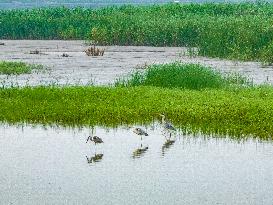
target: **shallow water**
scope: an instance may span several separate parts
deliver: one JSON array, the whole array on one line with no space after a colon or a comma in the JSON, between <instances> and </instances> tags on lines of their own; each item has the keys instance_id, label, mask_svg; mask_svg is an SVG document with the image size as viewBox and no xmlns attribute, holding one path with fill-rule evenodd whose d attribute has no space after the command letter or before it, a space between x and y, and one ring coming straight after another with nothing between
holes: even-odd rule
<instances>
[{"instance_id":1,"label":"shallow water","mask_svg":"<svg viewBox=\"0 0 273 205\"><path fill-rule=\"evenodd\" d=\"M92 57L88 56L83 52L88 46L84 45L84 41L49 41L19 40L0 40L6 44L0 47L0 60L17 61L40 64L44 65L48 69L44 72L36 72L30 74L15 76L0 75L0 85L17 85L22 86L28 84L28 85L65 84L87 84L92 82L96 84L106 84L113 83L117 78L125 76L142 66L154 63L167 63L177 61L189 63L198 63L210 66L224 72L237 72L242 74L250 79L255 83L263 83L265 82L273 84L273 67L262 67L260 63L254 62L239 62L224 60L201 57L190 57L184 54L187 49L178 47L156 47L110 46L106 47L105 55L101 57ZM28 53L37 49L42 53L38 55ZM62 57L63 53L69 54L69 57Z\"/></svg>"},{"instance_id":2,"label":"shallow water","mask_svg":"<svg viewBox=\"0 0 273 205\"><path fill-rule=\"evenodd\" d=\"M272 142L263 142L251 139L241 142L232 140L228 138L207 138L203 136L177 136L175 142L171 146L164 145L166 140L162 131L158 125L146 128L149 135L142 140L129 129L124 127L112 129L97 127L93 130L86 128L79 129L35 126L17 126L0 125L0 194L1 204L130 204L258 204L271 205L273 200L273 183ZM90 143L86 143L87 136L93 133L103 138L104 144L95 146ZM136 149L141 148L141 143L143 148L147 146L146 152L134 157L133 153ZM91 160L97 154L97 163Z\"/></svg>"}]
</instances>

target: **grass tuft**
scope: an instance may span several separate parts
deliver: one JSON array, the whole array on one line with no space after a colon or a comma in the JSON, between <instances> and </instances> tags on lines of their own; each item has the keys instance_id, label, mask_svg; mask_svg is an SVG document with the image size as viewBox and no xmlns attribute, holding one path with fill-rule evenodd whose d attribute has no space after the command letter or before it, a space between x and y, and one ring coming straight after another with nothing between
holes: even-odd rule
<instances>
[{"instance_id":1,"label":"grass tuft","mask_svg":"<svg viewBox=\"0 0 273 205\"><path fill-rule=\"evenodd\" d=\"M30 74L34 69L40 69L41 66L39 65L31 65L21 62L14 62L0 61L0 74L9 75Z\"/></svg>"},{"instance_id":2,"label":"grass tuft","mask_svg":"<svg viewBox=\"0 0 273 205\"><path fill-rule=\"evenodd\" d=\"M149 66L146 71L142 72L136 72L131 75L128 79L120 79L116 81L115 86L127 87L144 85L142 86L153 86L165 88L179 88L188 89L199 90L207 88L224 88L228 86L236 84L236 85L241 84L239 85L247 84L247 80L242 77L238 75L232 75L224 76L219 72L209 67L204 66L197 64L191 64L171 63L173 64L153 65Z\"/></svg>"}]
</instances>

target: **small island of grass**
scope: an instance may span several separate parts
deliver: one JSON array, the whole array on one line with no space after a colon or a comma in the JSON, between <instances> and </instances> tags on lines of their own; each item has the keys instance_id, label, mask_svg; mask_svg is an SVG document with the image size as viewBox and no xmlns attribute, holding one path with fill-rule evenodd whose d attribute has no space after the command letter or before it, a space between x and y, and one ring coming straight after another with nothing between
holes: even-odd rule
<instances>
[{"instance_id":1,"label":"small island of grass","mask_svg":"<svg viewBox=\"0 0 273 205\"><path fill-rule=\"evenodd\" d=\"M16 62L0 61L0 74L7 75L14 75L25 74L29 74L33 71L32 70L39 68L40 66L35 65L31 65L23 62Z\"/></svg>"},{"instance_id":2,"label":"small island of grass","mask_svg":"<svg viewBox=\"0 0 273 205\"><path fill-rule=\"evenodd\" d=\"M238 77L239 81L227 76L221 76L215 71L203 66L191 64L175 64L152 66L142 73L135 74L127 80L121 81L114 86L71 86L61 87L51 86L0 88L0 121L11 123L34 123L67 125L71 126L93 125L114 126L137 123L148 124L160 119L159 113L165 113L174 124L182 129L209 134L219 134L239 137L252 136L264 139L272 139L273 127L273 88L269 86L257 86L249 85ZM161 72L169 68L170 72ZM138 82L132 86L132 81ZM194 86L198 81L199 87ZM138 80L134 77L138 75Z\"/></svg>"}]
</instances>

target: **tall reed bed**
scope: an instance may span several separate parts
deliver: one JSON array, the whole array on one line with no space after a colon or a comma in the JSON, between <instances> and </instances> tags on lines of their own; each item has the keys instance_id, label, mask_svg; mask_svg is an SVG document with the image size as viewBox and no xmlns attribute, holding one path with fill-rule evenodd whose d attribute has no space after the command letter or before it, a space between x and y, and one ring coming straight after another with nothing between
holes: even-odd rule
<instances>
[{"instance_id":1,"label":"tall reed bed","mask_svg":"<svg viewBox=\"0 0 273 205\"><path fill-rule=\"evenodd\" d=\"M273 4L267 3L240 3L236 4L222 3L218 4L214 3L208 3L204 4L173 4L133 7L134 6L111 7L95 10L82 8L68 9L63 7L59 8L50 8L26 10L22 10L0 11L0 38L11 39L91 39L97 43L105 45L135 45L158 46L182 46L197 47L200 55L215 57L240 59L245 60L260 60L265 62L272 63L273 41L272 29L273 17Z\"/></svg>"}]
</instances>

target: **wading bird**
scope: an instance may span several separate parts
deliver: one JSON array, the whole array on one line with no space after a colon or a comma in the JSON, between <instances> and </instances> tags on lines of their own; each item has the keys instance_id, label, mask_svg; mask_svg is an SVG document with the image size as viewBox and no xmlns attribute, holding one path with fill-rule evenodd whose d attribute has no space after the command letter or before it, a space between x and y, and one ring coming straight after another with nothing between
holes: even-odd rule
<instances>
[{"instance_id":1,"label":"wading bird","mask_svg":"<svg viewBox=\"0 0 273 205\"><path fill-rule=\"evenodd\" d=\"M93 137L89 136L86 141L86 144L89 140L93 142L94 142L95 146L97 144L103 143L103 141L100 137L96 136Z\"/></svg>"},{"instance_id":2,"label":"wading bird","mask_svg":"<svg viewBox=\"0 0 273 205\"><path fill-rule=\"evenodd\" d=\"M171 136L171 132L176 131L176 129L171 123L166 120L166 116L164 114L160 114L160 115L162 118L162 124L165 130L170 132L170 138Z\"/></svg>"},{"instance_id":3,"label":"wading bird","mask_svg":"<svg viewBox=\"0 0 273 205\"><path fill-rule=\"evenodd\" d=\"M139 128L135 128L133 131L135 134L136 132L136 134L141 136L141 141L142 139L143 134L144 136L148 136L148 133L143 130L144 129Z\"/></svg>"}]
</instances>

